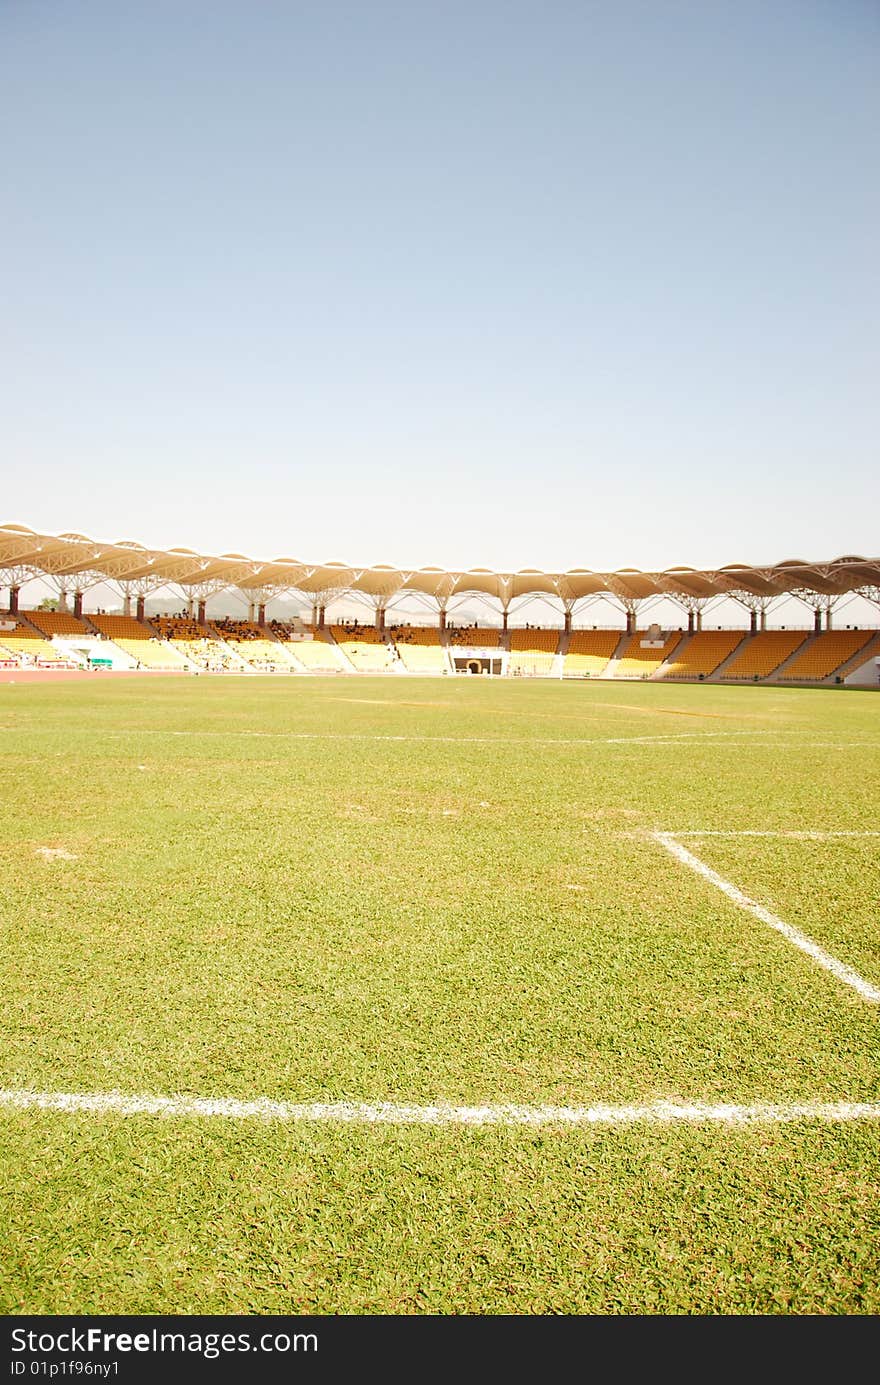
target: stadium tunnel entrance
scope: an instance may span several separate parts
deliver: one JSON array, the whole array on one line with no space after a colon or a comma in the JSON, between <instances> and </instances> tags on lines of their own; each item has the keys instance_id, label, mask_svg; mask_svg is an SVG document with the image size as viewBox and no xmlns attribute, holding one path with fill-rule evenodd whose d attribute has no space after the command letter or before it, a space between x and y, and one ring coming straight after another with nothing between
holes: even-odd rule
<instances>
[{"instance_id":1,"label":"stadium tunnel entrance","mask_svg":"<svg viewBox=\"0 0 880 1385\"><path fill-rule=\"evenodd\" d=\"M502 671L502 661L501 657L495 657L471 654L466 656L453 656L455 672L470 674L486 674L500 676Z\"/></svg>"}]
</instances>

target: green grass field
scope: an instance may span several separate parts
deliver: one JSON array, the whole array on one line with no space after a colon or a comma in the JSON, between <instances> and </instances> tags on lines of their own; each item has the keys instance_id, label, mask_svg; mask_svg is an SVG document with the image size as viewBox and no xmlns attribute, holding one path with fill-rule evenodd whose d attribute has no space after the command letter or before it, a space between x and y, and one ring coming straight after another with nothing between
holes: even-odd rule
<instances>
[{"instance_id":1,"label":"green grass field","mask_svg":"<svg viewBox=\"0 0 880 1385\"><path fill-rule=\"evenodd\" d=\"M880 1009L670 855L652 832L774 833L682 838L706 865L880 987L879 838L880 760L880 699L839 690L393 679L96 678L87 682L0 686L3 997L0 1088L22 1092L439 1106L438 1124L56 1110L0 1105L4 1226L0 1310L9 1313L880 1313L880 1120L633 1121L524 1124L534 1107L877 1103ZM461 1124L447 1107L525 1108L513 1123Z\"/></svg>"}]
</instances>

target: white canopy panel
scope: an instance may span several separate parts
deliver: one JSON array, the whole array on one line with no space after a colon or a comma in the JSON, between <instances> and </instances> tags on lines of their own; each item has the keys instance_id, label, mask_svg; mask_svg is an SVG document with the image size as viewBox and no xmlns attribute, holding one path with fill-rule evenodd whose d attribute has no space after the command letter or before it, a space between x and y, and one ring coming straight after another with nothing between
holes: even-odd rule
<instances>
[{"instance_id":1,"label":"white canopy panel","mask_svg":"<svg viewBox=\"0 0 880 1385\"><path fill-rule=\"evenodd\" d=\"M218 591L229 588L258 592L298 591L308 595L356 590L382 599L409 590L443 601L460 594L477 593L496 598L505 606L514 597L544 593L567 601L605 593L627 602L659 595L700 599L737 593L758 597L782 596L793 591L831 597L880 585L880 560L851 555L817 563L793 558L774 564L732 564L712 570L678 566L661 571L643 571L632 567L609 572L578 568L562 573L526 568L512 573L476 568L465 571L428 566L413 571L384 564L365 566L340 562L314 563L284 556L270 561L237 554L204 555L187 548L153 549L127 539L108 544L77 533L43 534L17 524L0 525L0 585L12 585L37 575L69 578L69 590L84 589L97 581L141 582L157 588L172 584L177 587Z\"/></svg>"}]
</instances>

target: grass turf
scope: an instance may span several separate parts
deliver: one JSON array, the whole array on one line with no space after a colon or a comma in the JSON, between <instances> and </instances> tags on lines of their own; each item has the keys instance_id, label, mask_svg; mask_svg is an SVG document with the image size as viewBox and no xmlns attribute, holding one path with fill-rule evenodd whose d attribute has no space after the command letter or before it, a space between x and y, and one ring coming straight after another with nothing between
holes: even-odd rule
<instances>
[{"instance_id":1,"label":"grass turf","mask_svg":"<svg viewBox=\"0 0 880 1385\"><path fill-rule=\"evenodd\" d=\"M681 1101L876 1100L878 1008L870 1006L649 841L650 830L872 830L877 824L878 704L867 695L793 689L427 680L159 679L0 687L4 1032L0 1084L6 1088L362 1101L576 1104ZM878 1126L575 1130L301 1127L5 1111L3 1176L7 1253L0 1302L6 1312L878 1312ZM687 843L709 864L879 984L876 845L870 838L818 843L771 838L704 838ZM35 854L46 846L76 859Z\"/></svg>"}]
</instances>

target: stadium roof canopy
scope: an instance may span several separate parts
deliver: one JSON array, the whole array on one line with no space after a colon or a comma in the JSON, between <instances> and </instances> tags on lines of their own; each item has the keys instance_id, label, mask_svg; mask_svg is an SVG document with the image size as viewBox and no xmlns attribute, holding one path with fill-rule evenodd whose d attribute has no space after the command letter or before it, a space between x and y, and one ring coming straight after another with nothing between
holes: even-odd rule
<instances>
[{"instance_id":1,"label":"stadium roof canopy","mask_svg":"<svg viewBox=\"0 0 880 1385\"><path fill-rule=\"evenodd\" d=\"M18 586L37 577L50 577L67 591L81 591L106 580L125 590L149 591L172 585L200 599L226 589L237 589L258 601L291 590L317 600L350 591L364 593L380 602L406 590L436 599L441 606L455 595L478 594L498 599L503 608L519 596L542 594L570 603L590 596L611 595L623 603L664 595L686 601L731 595L741 598L770 598L792 594L804 597L831 598L853 592L875 593L880 585L880 559L848 556L817 563L792 558L775 564L754 565L734 563L713 570L679 565L659 572L632 568L601 572L586 568L552 572L529 568L509 573L480 568L466 570L429 567L409 569L383 564L360 566L343 562L307 563L296 558L256 559L235 553L208 556L187 548L155 549L127 539L108 544L77 533L44 534L16 524L0 525L0 586Z\"/></svg>"}]
</instances>

